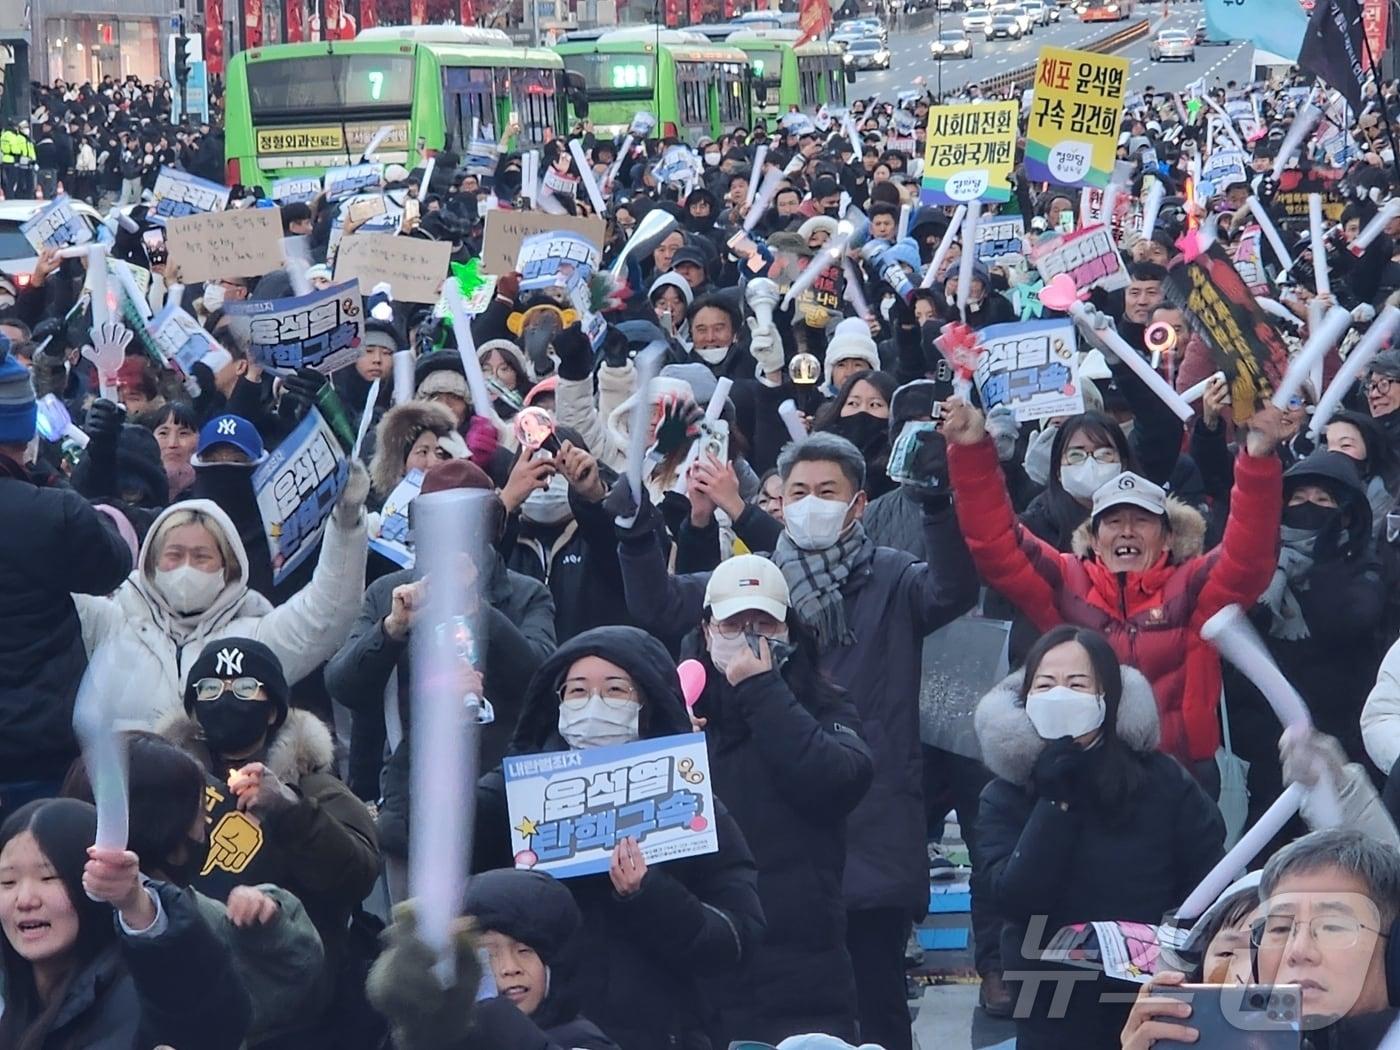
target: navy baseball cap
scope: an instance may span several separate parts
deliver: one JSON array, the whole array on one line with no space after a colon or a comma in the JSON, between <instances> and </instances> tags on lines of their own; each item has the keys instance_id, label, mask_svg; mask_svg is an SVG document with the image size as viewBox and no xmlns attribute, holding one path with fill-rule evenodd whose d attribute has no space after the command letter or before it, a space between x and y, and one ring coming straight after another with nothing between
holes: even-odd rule
<instances>
[{"instance_id":1,"label":"navy baseball cap","mask_svg":"<svg viewBox=\"0 0 1400 1050\"><path fill-rule=\"evenodd\" d=\"M203 465L209 452L219 446L229 446L243 453L250 464L258 464L265 456L264 442L255 426L245 418L230 413L211 418L200 431L194 466Z\"/></svg>"}]
</instances>

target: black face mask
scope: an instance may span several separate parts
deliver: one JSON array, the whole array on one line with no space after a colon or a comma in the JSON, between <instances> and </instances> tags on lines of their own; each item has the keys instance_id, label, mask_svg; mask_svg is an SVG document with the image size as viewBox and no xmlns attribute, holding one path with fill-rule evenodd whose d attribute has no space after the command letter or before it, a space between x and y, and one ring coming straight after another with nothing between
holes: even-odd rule
<instances>
[{"instance_id":1,"label":"black face mask","mask_svg":"<svg viewBox=\"0 0 1400 1050\"><path fill-rule=\"evenodd\" d=\"M1307 531L1320 531L1337 521L1341 513L1340 509L1326 507L1310 502L1306 502L1295 506L1284 507L1281 517L1282 526Z\"/></svg>"},{"instance_id":2,"label":"black face mask","mask_svg":"<svg viewBox=\"0 0 1400 1050\"><path fill-rule=\"evenodd\" d=\"M195 713L211 749L218 754L245 751L255 746L269 729L267 716L271 706L267 700L241 700L230 692L226 692L216 700L196 703Z\"/></svg>"},{"instance_id":3,"label":"black face mask","mask_svg":"<svg viewBox=\"0 0 1400 1050\"><path fill-rule=\"evenodd\" d=\"M832 426L833 431L848 440L858 448L868 460L879 455L888 443L888 420L877 417L867 412L860 412L839 417Z\"/></svg>"},{"instance_id":4,"label":"black face mask","mask_svg":"<svg viewBox=\"0 0 1400 1050\"><path fill-rule=\"evenodd\" d=\"M185 840L185 858L178 862L167 859L160 867L172 884L182 887L188 887L193 879L202 872L208 856L208 837L199 841L189 838Z\"/></svg>"}]
</instances>

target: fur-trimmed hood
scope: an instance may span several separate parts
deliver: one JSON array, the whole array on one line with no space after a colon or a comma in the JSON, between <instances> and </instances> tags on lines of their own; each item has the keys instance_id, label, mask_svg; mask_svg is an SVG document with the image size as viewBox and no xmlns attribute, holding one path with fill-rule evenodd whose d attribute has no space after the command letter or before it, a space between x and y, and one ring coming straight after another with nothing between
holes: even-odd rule
<instances>
[{"instance_id":1,"label":"fur-trimmed hood","mask_svg":"<svg viewBox=\"0 0 1400 1050\"><path fill-rule=\"evenodd\" d=\"M289 711L285 722L275 732L264 763L283 783L295 787L306 775L333 772L334 748L331 733L326 725L312 713L293 708ZM224 771L214 770L212 757L205 740L203 731L197 720L181 711L168 716L157 725L156 732L170 742L195 757L205 769L218 777Z\"/></svg>"},{"instance_id":2,"label":"fur-trimmed hood","mask_svg":"<svg viewBox=\"0 0 1400 1050\"><path fill-rule=\"evenodd\" d=\"M1168 548L1171 563L1178 565L1203 552L1206 527L1206 523L1199 511L1178 499L1169 496L1166 501L1167 516L1171 527ZM1072 535L1072 550L1077 556L1086 557L1092 555L1091 517L1082 522Z\"/></svg>"},{"instance_id":3,"label":"fur-trimmed hood","mask_svg":"<svg viewBox=\"0 0 1400 1050\"><path fill-rule=\"evenodd\" d=\"M1028 784L1035 761L1046 745L1033 726L1019 697L1024 671L1017 671L1004 679L981 699L975 712L974 725L986 766L995 775L1019 786ZM1160 728L1156 703L1150 683L1138 670L1123 665L1121 669L1123 689L1116 726L1118 736L1130 749L1140 752L1155 751L1160 743Z\"/></svg>"},{"instance_id":4,"label":"fur-trimmed hood","mask_svg":"<svg viewBox=\"0 0 1400 1050\"><path fill-rule=\"evenodd\" d=\"M456 424L452 412L443 405L434 402L411 400L394 406L385 412L376 429L375 449L369 468L373 489L380 500L385 499L403 477L407 454L412 444L423 431L429 430L441 437L453 434Z\"/></svg>"}]
</instances>

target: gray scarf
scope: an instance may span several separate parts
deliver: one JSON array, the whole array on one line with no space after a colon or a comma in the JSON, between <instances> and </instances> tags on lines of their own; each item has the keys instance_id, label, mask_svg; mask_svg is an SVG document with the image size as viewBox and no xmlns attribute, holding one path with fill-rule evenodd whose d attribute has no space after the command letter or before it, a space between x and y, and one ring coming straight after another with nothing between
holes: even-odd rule
<instances>
[{"instance_id":1,"label":"gray scarf","mask_svg":"<svg viewBox=\"0 0 1400 1050\"><path fill-rule=\"evenodd\" d=\"M866 532L858 520L847 533L827 550L810 551L797 548L785 531L780 537L772 558L782 571L789 586L791 605L804 625L814 632L823 651L855 642L855 636L847 624L842 589L846 582L863 572L873 559L875 545Z\"/></svg>"},{"instance_id":2,"label":"gray scarf","mask_svg":"<svg viewBox=\"0 0 1400 1050\"><path fill-rule=\"evenodd\" d=\"M1296 594L1308 589L1307 576L1314 564L1314 550L1319 530L1293 528L1284 525L1280 530L1281 546L1276 571L1269 586L1259 600L1272 614L1270 635L1283 641L1296 641L1310 638L1310 633Z\"/></svg>"}]
</instances>

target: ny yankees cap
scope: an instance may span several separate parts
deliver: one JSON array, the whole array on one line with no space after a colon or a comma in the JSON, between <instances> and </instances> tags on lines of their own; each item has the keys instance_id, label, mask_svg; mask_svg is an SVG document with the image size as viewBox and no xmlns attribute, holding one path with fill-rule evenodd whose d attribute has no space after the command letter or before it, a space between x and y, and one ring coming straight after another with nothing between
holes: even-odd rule
<instances>
[{"instance_id":1,"label":"ny yankees cap","mask_svg":"<svg viewBox=\"0 0 1400 1050\"><path fill-rule=\"evenodd\" d=\"M187 712L192 713L196 702L195 683L204 678L234 679L250 677L262 682L270 701L278 708L279 714L274 725L280 725L285 719L289 703L289 689L280 660L266 644L252 639L235 637L214 640L207 643L191 667L185 683L184 706Z\"/></svg>"},{"instance_id":2,"label":"ny yankees cap","mask_svg":"<svg viewBox=\"0 0 1400 1050\"><path fill-rule=\"evenodd\" d=\"M252 464L258 463L264 457L264 446L261 436L254 425L246 419L237 415L225 414L210 419L200 431L196 455L203 459L208 451L218 445L228 445L244 453Z\"/></svg>"}]
</instances>

